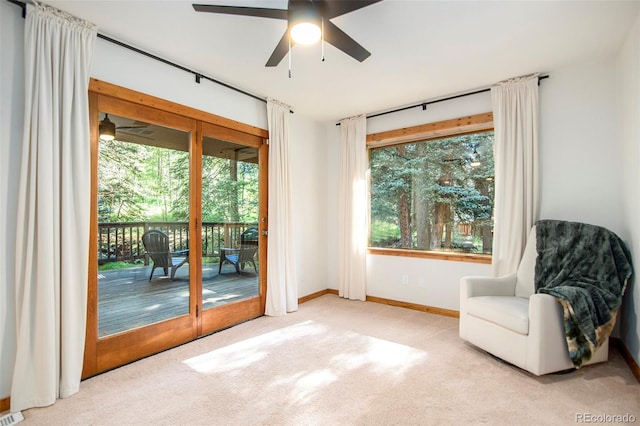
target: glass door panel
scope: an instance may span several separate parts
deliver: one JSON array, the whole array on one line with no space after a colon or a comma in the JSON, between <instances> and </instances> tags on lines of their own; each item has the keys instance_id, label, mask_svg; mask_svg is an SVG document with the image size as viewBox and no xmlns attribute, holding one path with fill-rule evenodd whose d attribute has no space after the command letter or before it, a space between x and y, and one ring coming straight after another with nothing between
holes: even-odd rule
<instances>
[{"instance_id":1,"label":"glass door panel","mask_svg":"<svg viewBox=\"0 0 640 426\"><path fill-rule=\"evenodd\" d=\"M259 195L259 148L247 146L219 138L205 135L203 139L201 204L202 211L202 309L206 310L260 296L259 273L260 267L259 232L258 224L260 200Z\"/></svg>"},{"instance_id":2,"label":"glass door panel","mask_svg":"<svg viewBox=\"0 0 640 426\"><path fill-rule=\"evenodd\" d=\"M190 310L189 239L189 180L190 160L189 156L190 132L162 126L109 113L108 120L115 124L115 138L111 140L99 139L98 151L98 339L189 314ZM103 124L106 114L100 113L100 119Z\"/></svg>"}]
</instances>

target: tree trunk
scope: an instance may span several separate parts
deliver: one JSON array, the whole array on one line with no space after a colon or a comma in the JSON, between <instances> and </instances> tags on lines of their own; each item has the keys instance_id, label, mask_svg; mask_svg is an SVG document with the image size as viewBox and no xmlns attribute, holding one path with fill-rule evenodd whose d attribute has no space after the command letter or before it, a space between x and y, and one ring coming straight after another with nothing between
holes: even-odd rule
<instances>
[{"instance_id":1,"label":"tree trunk","mask_svg":"<svg viewBox=\"0 0 640 426\"><path fill-rule=\"evenodd\" d=\"M423 159L422 168L423 175L414 185L415 224L417 236L417 249L424 250L428 250L430 246L431 233L429 217L429 209L430 205L428 196L425 189L421 183L428 181L428 163L426 159L426 144L423 143L416 146L416 156Z\"/></svg>"},{"instance_id":2,"label":"tree trunk","mask_svg":"<svg viewBox=\"0 0 640 426\"><path fill-rule=\"evenodd\" d=\"M482 252L486 254L492 254L492 243L493 241L492 226L489 220L489 223L486 222L479 226L479 231L482 241ZM475 188L479 191L481 195L488 197L490 200L490 195L489 188L491 184L484 179L478 179L475 183ZM489 200L483 203L489 205Z\"/></svg>"},{"instance_id":3,"label":"tree trunk","mask_svg":"<svg viewBox=\"0 0 640 426\"><path fill-rule=\"evenodd\" d=\"M404 186L398 190L398 213L400 229L400 240L401 248L411 248L412 246L411 236L410 203L411 186L409 177L403 175ZM396 149L399 156L404 158L406 155L406 150L404 146L398 146Z\"/></svg>"},{"instance_id":4,"label":"tree trunk","mask_svg":"<svg viewBox=\"0 0 640 426\"><path fill-rule=\"evenodd\" d=\"M440 202L435 204L434 221L431 237L431 249L438 250L442 248L442 240L446 218L448 204Z\"/></svg>"},{"instance_id":5,"label":"tree trunk","mask_svg":"<svg viewBox=\"0 0 640 426\"><path fill-rule=\"evenodd\" d=\"M415 208L417 239L417 249L424 250L428 250L429 248L430 237L429 216L429 202L427 198L422 198L416 193Z\"/></svg>"},{"instance_id":6,"label":"tree trunk","mask_svg":"<svg viewBox=\"0 0 640 426\"><path fill-rule=\"evenodd\" d=\"M231 191L230 198L230 213L231 221L236 222L240 222L239 205L239 199L237 180L238 182L238 167L237 160L230 160L230 167Z\"/></svg>"},{"instance_id":7,"label":"tree trunk","mask_svg":"<svg viewBox=\"0 0 640 426\"><path fill-rule=\"evenodd\" d=\"M451 204L446 204L445 211L445 239L444 248L450 249L452 245L452 232L453 224L451 208Z\"/></svg>"},{"instance_id":8,"label":"tree trunk","mask_svg":"<svg viewBox=\"0 0 640 426\"><path fill-rule=\"evenodd\" d=\"M400 189L398 192L398 205L400 226L401 236L401 248L411 248L411 234L410 230L411 226L410 215L410 210L409 208L410 204L409 199L410 199L409 195L405 189Z\"/></svg>"}]
</instances>

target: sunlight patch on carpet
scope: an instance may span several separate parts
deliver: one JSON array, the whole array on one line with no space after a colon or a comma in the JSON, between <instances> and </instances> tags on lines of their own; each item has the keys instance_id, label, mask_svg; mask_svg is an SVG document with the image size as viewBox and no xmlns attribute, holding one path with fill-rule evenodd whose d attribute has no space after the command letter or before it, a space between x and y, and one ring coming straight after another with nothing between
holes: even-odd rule
<instances>
[{"instance_id":1,"label":"sunlight patch on carpet","mask_svg":"<svg viewBox=\"0 0 640 426\"><path fill-rule=\"evenodd\" d=\"M300 339L306 336L316 335L324 331L324 327L316 324L312 324L312 320L260 335L183 361L188 366L201 373L209 374L214 373L229 372L239 368L244 368L258 361L263 358L277 346L279 346L286 342Z\"/></svg>"},{"instance_id":2,"label":"sunlight patch on carpet","mask_svg":"<svg viewBox=\"0 0 640 426\"><path fill-rule=\"evenodd\" d=\"M414 348L396 343L367 336L359 336L367 341L362 343L362 348L357 351L342 353L337 355L332 358L332 363L339 365L345 370L352 370L367 367L373 372L377 374L384 374L399 378L403 377L407 370L427 359L427 354Z\"/></svg>"},{"instance_id":3,"label":"sunlight patch on carpet","mask_svg":"<svg viewBox=\"0 0 640 426\"><path fill-rule=\"evenodd\" d=\"M394 385L406 379L413 368L424 367L428 353L409 346L311 321L307 321L262 334L200 355L183 361L187 366L205 375L234 377L233 392L258 384L273 394L287 394L289 403L296 406L309 404L332 389L335 383L354 384L371 381L380 386ZM225 378L219 377L223 383Z\"/></svg>"}]
</instances>

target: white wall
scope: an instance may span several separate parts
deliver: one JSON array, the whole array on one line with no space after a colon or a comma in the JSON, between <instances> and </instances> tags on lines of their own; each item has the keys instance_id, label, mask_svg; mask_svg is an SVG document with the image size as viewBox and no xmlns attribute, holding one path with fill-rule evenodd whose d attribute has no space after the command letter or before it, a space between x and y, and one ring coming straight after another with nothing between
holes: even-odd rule
<instances>
[{"instance_id":1,"label":"white wall","mask_svg":"<svg viewBox=\"0 0 640 426\"><path fill-rule=\"evenodd\" d=\"M290 170L292 177L291 186L292 190L293 212L298 289L299 298L327 288L327 218L325 212L326 197L325 160L327 153L322 139L324 126L296 113L292 115L290 142L291 163Z\"/></svg>"},{"instance_id":2,"label":"white wall","mask_svg":"<svg viewBox=\"0 0 640 426\"><path fill-rule=\"evenodd\" d=\"M578 221L603 226L618 234L622 229L622 194L619 189L622 181L621 148L617 132L616 102L616 71L614 58L597 62L578 64L552 71L549 79L543 81L540 87L540 161L541 193L540 218Z\"/></svg>"},{"instance_id":3,"label":"white wall","mask_svg":"<svg viewBox=\"0 0 640 426\"><path fill-rule=\"evenodd\" d=\"M9 395L12 368L15 358L15 317L14 300L15 295L14 284L14 260L15 235L12 231L16 229L17 213L14 207L17 203L18 170L21 156L22 129L24 113L23 89L24 85L23 32L24 21L21 17L21 9L3 0L0 4L0 159L0 221L0 399Z\"/></svg>"},{"instance_id":4,"label":"white wall","mask_svg":"<svg viewBox=\"0 0 640 426\"><path fill-rule=\"evenodd\" d=\"M621 325L621 336L627 348L635 359L636 363L640 364L640 330L638 317L640 304L640 292L638 276L640 272L640 156L640 13L619 54L617 65L618 98L619 136L622 144L623 154L623 184L621 190L623 201L624 226L620 235L628 244L633 256L635 275L628 289L624 300L620 319Z\"/></svg>"}]
</instances>

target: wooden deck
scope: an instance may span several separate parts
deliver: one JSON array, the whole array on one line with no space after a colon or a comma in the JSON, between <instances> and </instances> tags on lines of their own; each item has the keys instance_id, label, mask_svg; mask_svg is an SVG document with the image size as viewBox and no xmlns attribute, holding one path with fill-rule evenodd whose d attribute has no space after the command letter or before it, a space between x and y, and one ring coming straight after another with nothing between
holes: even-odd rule
<instances>
[{"instance_id":1,"label":"wooden deck","mask_svg":"<svg viewBox=\"0 0 640 426\"><path fill-rule=\"evenodd\" d=\"M151 266L139 267L99 272L98 305L98 335L102 337L151 324L188 313L189 309L189 297L188 264L178 269L174 280L170 282L169 277L164 277L160 268L156 269L152 281L149 281ZM222 274L218 276L218 264L203 264L203 309L207 309L227 303L258 295L259 291L258 275L251 266L247 266L239 276L232 265L223 265Z\"/></svg>"}]
</instances>

